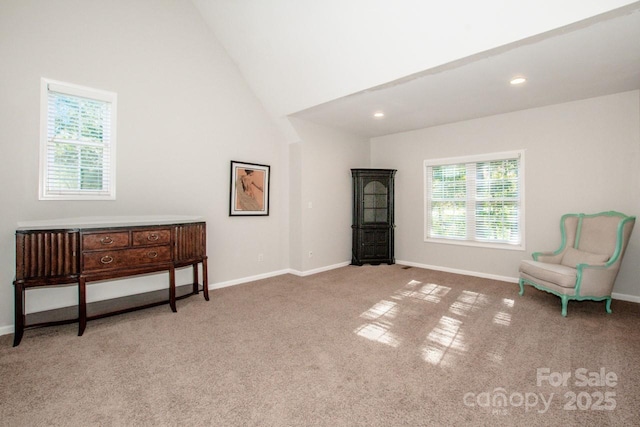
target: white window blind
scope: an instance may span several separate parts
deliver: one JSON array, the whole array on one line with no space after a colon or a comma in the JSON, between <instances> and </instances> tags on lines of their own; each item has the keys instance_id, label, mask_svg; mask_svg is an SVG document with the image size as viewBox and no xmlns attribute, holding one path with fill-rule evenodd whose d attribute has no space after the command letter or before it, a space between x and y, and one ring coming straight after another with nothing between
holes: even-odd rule
<instances>
[{"instance_id":1,"label":"white window blind","mask_svg":"<svg viewBox=\"0 0 640 427\"><path fill-rule=\"evenodd\" d=\"M523 199L524 179L524 151L458 158L430 160L425 161L425 240L464 243L519 248L523 248L524 206Z\"/></svg>"},{"instance_id":2,"label":"white window blind","mask_svg":"<svg viewBox=\"0 0 640 427\"><path fill-rule=\"evenodd\" d=\"M430 193L430 237L441 238L452 238L465 239L467 234L467 179L467 172L465 164L456 164L452 165L433 166L427 176Z\"/></svg>"},{"instance_id":3,"label":"white window blind","mask_svg":"<svg viewBox=\"0 0 640 427\"><path fill-rule=\"evenodd\" d=\"M43 120L41 156L41 199L90 200L115 198L115 126L116 94L43 79Z\"/></svg>"}]
</instances>

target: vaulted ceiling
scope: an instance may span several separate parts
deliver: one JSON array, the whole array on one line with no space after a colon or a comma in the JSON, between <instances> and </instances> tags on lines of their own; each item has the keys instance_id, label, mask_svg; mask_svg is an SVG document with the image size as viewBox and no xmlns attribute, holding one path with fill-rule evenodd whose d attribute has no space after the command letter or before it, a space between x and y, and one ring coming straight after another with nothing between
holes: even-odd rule
<instances>
[{"instance_id":1,"label":"vaulted ceiling","mask_svg":"<svg viewBox=\"0 0 640 427\"><path fill-rule=\"evenodd\" d=\"M302 0L235 1L227 0L193 0L258 97L276 119L290 115L367 137L372 137L513 111L626 91L640 89L640 2L602 0L598 2L541 0L530 10L520 2L489 1L485 2L448 2L407 2L403 3L353 0L349 2L329 0L322 2ZM519 86L511 86L508 80L517 75L526 76L527 82ZM384 111L384 118L374 119L372 114Z\"/></svg>"}]
</instances>

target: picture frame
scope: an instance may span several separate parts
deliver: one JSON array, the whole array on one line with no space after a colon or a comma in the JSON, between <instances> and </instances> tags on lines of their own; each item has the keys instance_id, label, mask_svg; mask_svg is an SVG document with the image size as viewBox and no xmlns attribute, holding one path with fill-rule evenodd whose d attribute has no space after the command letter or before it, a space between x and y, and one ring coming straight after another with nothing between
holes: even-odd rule
<instances>
[{"instance_id":1,"label":"picture frame","mask_svg":"<svg viewBox=\"0 0 640 427\"><path fill-rule=\"evenodd\" d=\"M269 216L270 185L270 166L266 165L236 161L232 160L230 164L230 199L229 216Z\"/></svg>"}]
</instances>

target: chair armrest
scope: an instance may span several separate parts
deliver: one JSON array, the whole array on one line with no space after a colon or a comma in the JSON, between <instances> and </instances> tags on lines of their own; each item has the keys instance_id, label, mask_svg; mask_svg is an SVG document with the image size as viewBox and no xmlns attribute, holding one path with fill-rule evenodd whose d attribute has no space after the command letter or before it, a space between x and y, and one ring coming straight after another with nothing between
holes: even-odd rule
<instances>
[{"instance_id":1,"label":"chair armrest","mask_svg":"<svg viewBox=\"0 0 640 427\"><path fill-rule=\"evenodd\" d=\"M548 252L535 252L531 255L535 261L556 264L560 264L563 255L562 253Z\"/></svg>"},{"instance_id":2,"label":"chair armrest","mask_svg":"<svg viewBox=\"0 0 640 427\"><path fill-rule=\"evenodd\" d=\"M592 296L596 297L603 296L610 296L612 291L617 274L619 269L615 266L580 264L577 265L576 295Z\"/></svg>"}]
</instances>

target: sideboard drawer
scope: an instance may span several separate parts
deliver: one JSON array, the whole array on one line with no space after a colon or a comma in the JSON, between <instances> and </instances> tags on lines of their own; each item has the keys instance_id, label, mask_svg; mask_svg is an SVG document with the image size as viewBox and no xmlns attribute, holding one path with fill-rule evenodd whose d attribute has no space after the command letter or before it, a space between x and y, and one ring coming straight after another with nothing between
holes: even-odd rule
<instances>
[{"instance_id":1,"label":"sideboard drawer","mask_svg":"<svg viewBox=\"0 0 640 427\"><path fill-rule=\"evenodd\" d=\"M169 229L154 229L156 230L151 230L133 231L133 246L143 246L161 244L167 244L170 242L170 238L171 234Z\"/></svg>"},{"instance_id":2,"label":"sideboard drawer","mask_svg":"<svg viewBox=\"0 0 640 427\"><path fill-rule=\"evenodd\" d=\"M169 246L159 246L155 247L117 250L109 251L91 252L83 254L83 271L87 272L123 268L134 268L138 266L143 266L171 262L171 254Z\"/></svg>"},{"instance_id":3,"label":"sideboard drawer","mask_svg":"<svg viewBox=\"0 0 640 427\"><path fill-rule=\"evenodd\" d=\"M129 246L129 233L125 231L123 232L112 232L88 233L82 235L82 246L83 250L105 250L117 248L121 248Z\"/></svg>"}]
</instances>

